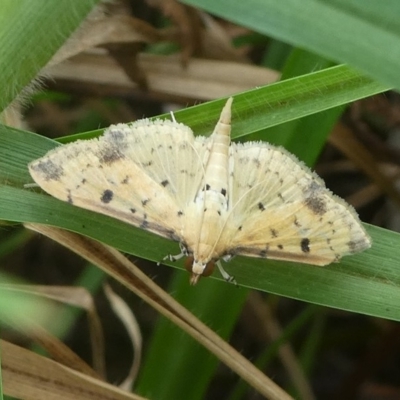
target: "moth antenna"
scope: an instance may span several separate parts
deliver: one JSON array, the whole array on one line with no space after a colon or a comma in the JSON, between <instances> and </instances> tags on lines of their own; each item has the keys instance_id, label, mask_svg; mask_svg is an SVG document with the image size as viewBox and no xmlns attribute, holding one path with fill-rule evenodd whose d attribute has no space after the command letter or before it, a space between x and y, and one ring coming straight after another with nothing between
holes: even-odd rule
<instances>
[{"instance_id":1,"label":"moth antenna","mask_svg":"<svg viewBox=\"0 0 400 400\"><path fill-rule=\"evenodd\" d=\"M177 123L176 119L175 118L174 112L172 111L170 111L171 120L175 123Z\"/></svg>"}]
</instances>

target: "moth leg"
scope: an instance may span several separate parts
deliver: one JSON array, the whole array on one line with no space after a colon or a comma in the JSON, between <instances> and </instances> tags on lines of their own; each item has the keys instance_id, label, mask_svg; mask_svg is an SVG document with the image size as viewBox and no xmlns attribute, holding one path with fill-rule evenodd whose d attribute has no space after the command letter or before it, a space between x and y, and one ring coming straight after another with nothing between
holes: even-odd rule
<instances>
[{"instance_id":1,"label":"moth leg","mask_svg":"<svg viewBox=\"0 0 400 400\"><path fill-rule=\"evenodd\" d=\"M165 256L163 259L164 260L168 260L174 262L180 259L186 255L184 253L180 253L176 255L174 255L170 254Z\"/></svg>"},{"instance_id":2,"label":"moth leg","mask_svg":"<svg viewBox=\"0 0 400 400\"><path fill-rule=\"evenodd\" d=\"M217 266L221 274L225 281L226 281L235 285L235 286L239 286L238 285L234 277L228 274L224 269L222 265L220 260L219 259L216 263Z\"/></svg>"},{"instance_id":3,"label":"moth leg","mask_svg":"<svg viewBox=\"0 0 400 400\"><path fill-rule=\"evenodd\" d=\"M228 262L234 258L234 255L232 254L227 254L223 256L222 259L224 262Z\"/></svg>"},{"instance_id":4,"label":"moth leg","mask_svg":"<svg viewBox=\"0 0 400 400\"><path fill-rule=\"evenodd\" d=\"M24 189L36 188L40 186L36 183L27 183L23 185Z\"/></svg>"},{"instance_id":5,"label":"moth leg","mask_svg":"<svg viewBox=\"0 0 400 400\"><path fill-rule=\"evenodd\" d=\"M181 243L179 243L181 253L174 255L170 254L165 256L162 261L167 260L174 262L188 255L188 252L185 246ZM158 265L162 262L160 262L156 264Z\"/></svg>"}]
</instances>

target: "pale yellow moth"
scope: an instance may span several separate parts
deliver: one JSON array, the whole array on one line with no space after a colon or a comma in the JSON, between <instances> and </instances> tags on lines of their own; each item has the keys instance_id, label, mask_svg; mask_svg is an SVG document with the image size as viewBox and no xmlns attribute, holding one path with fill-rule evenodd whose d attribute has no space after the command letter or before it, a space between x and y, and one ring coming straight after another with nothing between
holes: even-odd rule
<instances>
[{"instance_id":1,"label":"pale yellow moth","mask_svg":"<svg viewBox=\"0 0 400 400\"><path fill-rule=\"evenodd\" d=\"M363 251L371 246L371 241L353 208L326 188L323 181L301 162L282 148L262 142L230 143L232 97L227 101L212 135L208 137L195 137L190 128L175 121L143 119L131 124L110 125L102 137L58 147L29 165L30 174L39 186L54 197L74 205L110 216L180 243L181 254L167 257L172 261L186 255L190 261L191 283L195 284L200 276L209 276L216 262L226 280L232 279L221 267L220 259L226 261L238 255L313 264L322 266L338 260L343 256Z\"/></svg>"}]
</instances>

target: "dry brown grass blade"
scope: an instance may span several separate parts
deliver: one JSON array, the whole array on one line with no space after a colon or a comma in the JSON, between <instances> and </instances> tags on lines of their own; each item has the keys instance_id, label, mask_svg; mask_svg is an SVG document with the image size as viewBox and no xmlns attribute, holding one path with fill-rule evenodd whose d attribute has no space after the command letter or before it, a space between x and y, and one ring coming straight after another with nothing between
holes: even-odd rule
<instances>
[{"instance_id":1,"label":"dry brown grass blade","mask_svg":"<svg viewBox=\"0 0 400 400\"><path fill-rule=\"evenodd\" d=\"M111 385L78 372L28 350L22 348L2 340L0 343L2 364L3 392L7 395L22 399L29 400L45 399L58 400L139 400L145 398L125 392Z\"/></svg>"},{"instance_id":2,"label":"dry brown grass blade","mask_svg":"<svg viewBox=\"0 0 400 400\"><path fill-rule=\"evenodd\" d=\"M28 336L35 342L47 351L54 361L55 361L76 371L78 371L86 375L91 376L97 379L104 379L104 375L101 375L96 372L83 360L59 339L51 334L40 326L36 326Z\"/></svg>"},{"instance_id":3,"label":"dry brown grass blade","mask_svg":"<svg viewBox=\"0 0 400 400\"><path fill-rule=\"evenodd\" d=\"M376 184L372 183L368 185L346 197L346 201L347 201L351 204L357 209L369 204L377 199L382 196L382 191ZM398 165L381 163L379 165L384 175L391 181L395 182L395 185L400 179L400 169Z\"/></svg>"},{"instance_id":4,"label":"dry brown grass blade","mask_svg":"<svg viewBox=\"0 0 400 400\"><path fill-rule=\"evenodd\" d=\"M138 54L144 44L156 42L162 40L162 33L146 22L136 18L126 15L122 15L106 16L104 15L99 18L88 18L80 28L60 49L45 68L44 73L47 74L48 68L56 65L76 55L94 48L100 46L108 50L111 55L130 79L142 88L147 87L146 75L139 65L137 60Z\"/></svg>"},{"instance_id":5,"label":"dry brown grass blade","mask_svg":"<svg viewBox=\"0 0 400 400\"><path fill-rule=\"evenodd\" d=\"M369 204L382 196L382 191L372 180L371 182L355 192L345 197L345 200L357 210ZM335 161L328 161L317 165L316 170L317 174L325 178L331 175L345 173L355 173L360 170L350 159L342 159ZM400 167L392 163L385 163L379 162L379 167L382 173L391 181L398 182L400 178Z\"/></svg>"},{"instance_id":6,"label":"dry brown grass blade","mask_svg":"<svg viewBox=\"0 0 400 400\"><path fill-rule=\"evenodd\" d=\"M87 313L89 324L92 352L94 370L66 346L65 344L32 321L32 330L19 329L42 346L54 359L62 364L91 376L105 378L106 375L105 364L104 338L101 323L96 310L92 296L86 289L82 288L59 286L7 285L8 288L16 292L38 295L42 297L85 309ZM7 287L3 284L2 287ZM14 326L17 326L17 322Z\"/></svg>"},{"instance_id":7,"label":"dry brown grass blade","mask_svg":"<svg viewBox=\"0 0 400 400\"><path fill-rule=\"evenodd\" d=\"M203 48L202 57L207 58L229 61L235 61L243 63L248 63L249 61L243 49L244 48L238 49L233 44L232 37L226 27L221 24L227 21L219 21L208 14L197 10L204 25L204 30L202 38Z\"/></svg>"},{"instance_id":8,"label":"dry brown grass blade","mask_svg":"<svg viewBox=\"0 0 400 400\"><path fill-rule=\"evenodd\" d=\"M163 56L148 54L140 54L138 58L139 68L146 72L146 77L148 88L148 95L161 98L180 98L194 101L207 100L223 97L255 87L262 86L275 81L279 78L279 74L275 71L251 65L236 62L199 59L191 59L186 68L182 68L179 55ZM80 54L72 59L46 70L54 79L63 81L70 86L72 82L81 85L90 85L103 86L108 85L111 91L132 95L135 89L139 91L139 86L130 80L114 60L104 53Z\"/></svg>"},{"instance_id":9,"label":"dry brown grass blade","mask_svg":"<svg viewBox=\"0 0 400 400\"><path fill-rule=\"evenodd\" d=\"M142 337L139 325L134 315L129 307L124 300L113 291L110 285L106 284L104 286L104 291L116 316L121 320L126 329L132 344L134 352L134 358L131 367L127 376L122 383L118 384L120 388L130 391L137 377L141 363L142 345Z\"/></svg>"},{"instance_id":10,"label":"dry brown grass blade","mask_svg":"<svg viewBox=\"0 0 400 400\"><path fill-rule=\"evenodd\" d=\"M163 12L165 16L171 19L177 28L176 36L174 34L174 40L180 44L182 49L181 58L183 65L187 65L190 58L194 55L198 55L202 54L202 38L201 21L197 12L194 8L189 7L174 0L148 0L147 2L152 6L159 8Z\"/></svg>"},{"instance_id":11,"label":"dry brown grass blade","mask_svg":"<svg viewBox=\"0 0 400 400\"><path fill-rule=\"evenodd\" d=\"M292 398L220 337L159 287L124 256L115 249L88 238L56 228L37 224L25 224L28 228L41 233L49 237L70 249L101 268L136 294L190 335L205 347L236 373L252 387L267 398L273 400L287 400Z\"/></svg>"},{"instance_id":12,"label":"dry brown grass blade","mask_svg":"<svg viewBox=\"0 0 400 400\"><path fill-rule=\"evenodd\" d=\"M46 67L54 66L78 54L89 50L99 46L103 46L113 44L141 44L157 42L162 39L162 33L146 22L130 16L123 15L107 16L103 15L99 12L95 12L93 16L89 17L82 25L64 44L54 56Z\"/></svg>"},{"instance_id":13,"label":"dry brown grass blade","mask_svg":"<svg viewBox=\"0 0 400 400\"><path fill-rule=\"evenodd\" d=\"M138 85L140 89L147 89L148 85L145 71L142 70L138 62L138 55L142 48L142 44L127 44L124 43L120 44L113 44L102 46L107 49L110 55L116 62L125 73L130 80Z\"/></svg>"},{"instance_id":14,"label":"dry brown grass blade","mask_svg":"<svg viewBox=\"0 0 400 400\"><path fill-rule=\"evenodd\" d=\"M174 25L165 29L157 29L145 21L126 14L130 11L125 9L123 14L116 9L119 7L110 7L107 12L103 6L97 7L74 34L70 37L54 56L43 72L46 76L49 67L53 67L83 52L89 52L96 48L101 47L108 50L109 55L114 59L130 80L142 88L148 88L147 70L142 68L138 60L139 53L145 44L167 41L178 43L181 48L179 59L179 66L184 68L188 66L190 59L194 56L205 56L209 58L213 54L216 59L243 60L234 47L225 30L219 27L217 22L194 8L181 4L174 0L153 1L149 1L154 6L160 9L167 17L171 19Z\"/></svg>"},{"instance_id":15,"label":"dry brown grass blade","mask_svg":"<svg viewBox=\"0 0 400 400\"><path fill-rule=\"evenodd\" d=\"M379 187L374 184L370 184L357 191L353 193L349 196L346 196L345 200L350 204L357 210L363 207L382 196L382 192Z\"/></svg>"},{"instance_id":16,"label":"dry brown grass blade","mask_svg":"<svg viewBox=\"0 0 400 400\"><path fill-rule=\"evenodd\" d=\"M354 136L351 130L339 122L335 127L330 135L329 142L337 148L343 153L371 178L378 187L391 198L391 199L400 208L400 195L395 188L394 184L381 170L378 163L371 154Z\"/></svg>"}]
</instances>

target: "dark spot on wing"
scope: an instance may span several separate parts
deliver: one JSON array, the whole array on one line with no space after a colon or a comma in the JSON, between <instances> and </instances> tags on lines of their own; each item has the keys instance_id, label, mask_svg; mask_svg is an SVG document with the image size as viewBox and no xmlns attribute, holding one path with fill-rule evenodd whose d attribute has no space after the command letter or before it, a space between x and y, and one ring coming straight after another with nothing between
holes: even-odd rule
<instances>
[{"instance_id":1,"label":"dark spot on wing","mask_svg":"<svg viewBox=\"0 0 400 400\"><path fill-rule=\"evenodd\" d=\"M271 228L270 230L271 234L272 237L275 238L278 236L278 232L274 229Z\"/></svg>"},{"instance_id":2,"label":"dark spot on wing","mask_svg":"<svg viewBox=\"0 0 400 400\"><path fill-rule=\"evenodd\" d=\"M82 185L86 183L87 181L84 177L81 181L81 183Z\"/></svg>"},{"instance_id":3,"label":"dark spot on wing","mask_svg":"<svg viewBox=\"0 0 400 400\"><path fill-rule=\"evenodd\" d=\"M365 242L364 240L361 240L357 241L350 241L347 243L346 243L351 253L355 253L359 251L361 250L359 249L364 249L368 246L365 246Z\"/></svg>"},{"instance_id":4,"label":"dark spot on wing","mask_svg":"<svg viewBox=\"0 0 400 400\"><path fill-rule=\"evenodd\" d=\"M113 179L109 178L107 180L111 185L115 186L116 184L116 183Z\"/></svg>"},{"instance_id":5,"label":"dark spot on wing","mask_svg":"<svg viewBox=\"0 0 400 400\"><path fill-rule=\"evenodd\" d=\"M258 204L258 208L262 211L266 210L265 209L264 205L262 204L264 203L259 202Z\"/></svg>"},{"instance_id":6,"label":"dark spot on wing","mask_svg":"<svg viewBox=\"0 0 400 400\"><path fill-rule=\"evenodd\" d=\"M225 188L224 188L222 189L221 190L221 194L224 196L226 196L227 192Z\"/></svg>"},{"instance_id":7,"label":"dark spot on wing","mask_svg":"<svg viewBox=\"0 0 400 400\"><path fill-rule=\"evenodd\" d=\"M132 208L130 208L130 210L132 214L136 213L136 209Z\"/></svg>"},{"instance_id":8,"label":"dark spot on wing","mask_svg":"<svg viewBox=\"0 0 400 400\"><path fill-rule=\"evenodd\" d=\"M44 178L46 181L53 180L59 180L62 175L64 175L64 171L62 167L56 164L51 160L50 159L46 159L32 165L31 164L31 169L34 171L40 172L40 173L44 174Z\"/></svg>"},{"instance_id":9,"label":"dark spot on wing","mask_svg":"<svg viewBox=\"0 0 400 400\"><path fill-rule=\"evenodd\" d=\"M176 235L174 231L172 230L166 230L165 232L168 237L173 240L177 240L175 239L176 237Z\"/></svg>"},{"instance_id":10,"label":"dark spot on wing","mask_svg":"<svg viewBox=\"0 0 400 400\"><path fill-rule=\"evenodd\" d=\"M303 238L300 243L301 250L305 253L309 253L310 252L309 243L310 245L310 240L307 238Z\"/></svg>"},{"instance_id":11,"label":"dark spot on wing","mask_svg":"<svg viewBox=\"0 0 400 400\"><path fill-rule=\"evenodd\" d=\"M321 215L325 214L327 210L325 201L323 198L315 196L316 197L308 197L304 202L307 207L315 214Z\"/></svg>"},{"instance_id":12,"label":"dark spot on wing","mask_svg":"<svg viewBox=\"0 0 400 400\"><path fill-rule=\"evenodd\" d=\"M323 189L323 185L322 187L318 182L314 180L315 181L312 181L308 188L308 189L310 192L314 192L321 191Z\"/></svg>"},{"instance_id":13,"label":"dark spot on wing","mask_svg":"<svg viewBox=\"0 0 400 400\"><path fill-rule=\"evenodd\" d=\"M149 225L149 223L146 219L144 220L143 221L140 226L140 228L145 229L147 229Z\"/></svg>"},{"instance_id":14,"label":"dark spot on wing","mask_svg":"<svg viewBox=\"0 0 400 400\"><path fill-rule=\"evenodd\" d=\"M221 215L221 211L219 209L217 212L220 217Z\"/></svg>"},{"instance_id":15,"label":"dark spot on wing","mask_svg":"<svg viewBox=\"0 0 400 400\"><path fill-rule=\"evenodd\" d=\"M301 225L298 220L296 216L294 219L294 222L295 226L300 227L301 227Z\"/></svg>"},{"instance_id":16,"label":"dark spot on wing","mask_svg":"<svg viewBox=\"0 0 400 400\"><path fill-rule=\"evenodd\" d=\"M242 226L241 224L238 228L238 231L241 231L242 230Z\"/></svg>"},{"instance_id":17,"label":"dark spot on wing","mask_svg":"<svg viewBox=\"0 0 400 400\"><path fill-rule=\"evenodd\" d=\"M67 201L69 204L73 204L73 201L70 190L68 192Z\"/></svg>"},{"instance_id":18,"label":"dark spot on wing","mask_svg":"<svg viewBox=\"0 0 400 400\"><path fill-rule=\"evenodd\" d=\"M260 250L259 256L265 258L267 257L267 250L262 250L261 252Z\"/></svg>"},{"instance_id":19,"label":"dark spot on wing","mask_svg":"<svg viewBox=\"0 0 400 400\"><path fill-rule=\"evenodd\" d=\"M101 201L102 202L106 204L110 202L113 198L114 193L110 190L108 190L108 189L104 191L100 199Z\"/></svg>"},{"instance_id":20,"label":"dark spot on wing","mask_svg":"<svg viewBox=\"0 0 400 400\"><path fill-rule=\"evenodd\" d=\"M356 243L354 241L350 241L347 243L347 247L348 246L350 251L354 251L356 248Z\"/></svg>"},{"instance_id":21,"label":"dark spot on wing","mask_svg":"<svg viewBox=\"0 0 400 400\"><path fill-rule=\"evenodd\" d=\"M169 184L169 181L167 180L163 180L161 183L162 186L165 187Z\"/></svg>"},{"instance_id":22,"label":"dark spot on wing","mask_svg":"<svg viewBox=\"0 0 400 400\"><path fill-rule=\"evenodd\" d=\"M120 151L118 147L110 145L110 146L105 147L99 152L98 156L101 164L107 164L109 165L123 158L124 158L124 156Z\"/></svg>"},{"instance_id":23,"label":"dark spot on wing","mask_svg":"<svg viewBox=\"0 0 400 400\"><path fill-rule=\"evenodd\" d=\"M106 134L105 137L107 141L115 145L120 145L126 141L126 134L122 131L115 127L114 127L110 129L109 129Z\"/></svg>"},{"instance_id":24,"label":"dark spot on wing","mask_svg":"<svg viewBox=\"0 0 400 400\"><path fill-rule=\"evenodd\" d=\"M145 163L140 164L144 167L150 167L153 163L151 160Z\"/></svg>"},{"instance_id":25,"label":"dark spot on wing","mask_svg":"<svg viewBox=\"0 0 400 400\"><path fill-rule=\"evenodd\" d=\"M129 181L129 176L126 176L121 182L121 184L127 184Z\"/></svg>"},{"instance_id":26,"label":"dark spot on wing","mask_svg":"<svg viewBox=\"0 0 400 400\"><path fill-rule=\"evenodd\" d=\"M205 190L210 190L210 188L211 188L209 184L206 184L205 186Z\"/></svg>"},{"instance_id":27,"label":"dark spot on wing","mask_svg":"<svg viewBox=\"0 0 400 400\"><path fill-rule=\"evenodd\" d=\"M277 246L281 251L283 249L283 245L282 244L278 244Z\"/></svg>"},{"instance_id":28,"label":"dark spot on wing","mask_svg":"<svg viewBox=\"0 0 400 400\"><path fill-rule=\"evenodd\" d=\"M180 217L184 214L183 211L179 210L177 214L178 216L179 217Z\"/></svg>"},{"instance_id":29,"label":"dark spot on wing","mask_svg":"<svg viewBox=\"0 0 400 400\"><path fill-rule=\"evenodd\" d=\"M149 199L146 199L142 200L142 205L144 206L148 205L146 204L151 200Z\"/></svg>"},{"instance_id":30,"label":"dark spot on wing","mask_svg":"<svg viewBox=\"0 0 400 400\"><path fill-rule=\"evenodd\" d=\"M306 198L304 202L309 209L316 214L321 215L325 214L327 210L327 206L326 201L321 195L325 189L323 185L314 180L303 190Z\"/></svg>"}]
</instances>

